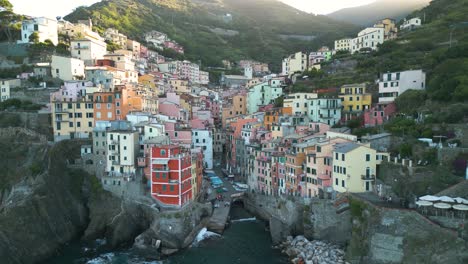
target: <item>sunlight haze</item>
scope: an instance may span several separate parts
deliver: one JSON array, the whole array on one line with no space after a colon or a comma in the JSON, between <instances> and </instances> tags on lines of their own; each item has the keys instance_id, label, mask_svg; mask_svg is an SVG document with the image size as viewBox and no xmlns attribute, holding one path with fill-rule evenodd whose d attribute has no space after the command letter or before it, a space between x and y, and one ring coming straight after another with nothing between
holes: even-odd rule
<instances>
[{"instance_id":1,"label":"sunlight haze","mask_svg":"<svg viewBox=\"0 0 468 264\"><path fill-rule=\"evenodd\" d=\"M74 0L70 1L56 0L43 0L39 1L23 0L12 0L10 1L14 6L14 11L18 13L33 16L45 16L53 18L57 16L64 16L70 13L76 7L84 5L87 6L100 1L94 0ZM373 2L376 0L329 0L325 1L313 0L279 0L281 1L303 11L316 14L327 14L344 8L358 6L368 4Z\"/></svg>"}]
</instances>

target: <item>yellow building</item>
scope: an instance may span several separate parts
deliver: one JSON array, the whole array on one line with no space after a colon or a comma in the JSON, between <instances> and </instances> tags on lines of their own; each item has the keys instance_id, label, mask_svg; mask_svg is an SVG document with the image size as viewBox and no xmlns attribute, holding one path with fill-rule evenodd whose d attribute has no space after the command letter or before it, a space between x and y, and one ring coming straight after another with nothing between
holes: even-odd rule
<instances>
[{"instance_id":1,"label":"yellow building","mask_svg":"<svg viewBox=\"0 0 468 264\"><path fill-rule=\"evenodd\" d=\"M92 94L96 88L92 87L87 87L81 82L67 82L59 91L52 93L50 99L51 107L52 125L54 136L54 140L56 142L67 139L82 138L87 138L91 137L94 125L94 114Z\"/></svg>"},{"instance_id":2,"label":"yellow building","mask_svg":"<svg viewBox=\"0 0 468 264\"><path fill-rule=\"evenodd\" d=\"M385 28L384 29L384 40L389 40L397 38L398 29L396 26L395 20L394 19L386 18L377 22L374 26L375 27Z\"/></svg>"},{"instance_id":3,"label":"yellow building","mask_svg":"<svg viewBox=\"0 0 468 264\"><path fill-rule=\"evenodd\" d=\"M342 86L340 92L341 103L343 108L342 115L345 120L349 120L357 116L365 110L370 109L372 102L372 94L367 92L366 86L365 82L361 84L351 84Z\"/></svg>"},{"instance_id":4,"label":"yellow building","mask_svg":"<svg viewBox=\"0 0 468 264\"><path fill-rule=\"evenodd\" d=\"M171 79L170 81L169 79L169 83L172 89L175 93L179 95L183 93L191 93L191 91L188 80Z\"/></svg>"},{"instance_id":5,"label":"yellow building","mask_svg":"<svg viewBox=\"0 0 468 264\"><path fill-rule=\"evenodd\" d=\"M369 145L364 145L352 142L343 143L335 145L333 153L333 173L332 186L334 190L341 193L346 192L356 193L373 191L376 179L377 155L376 150L369 147Z\"/></svg>"}]
</instances>

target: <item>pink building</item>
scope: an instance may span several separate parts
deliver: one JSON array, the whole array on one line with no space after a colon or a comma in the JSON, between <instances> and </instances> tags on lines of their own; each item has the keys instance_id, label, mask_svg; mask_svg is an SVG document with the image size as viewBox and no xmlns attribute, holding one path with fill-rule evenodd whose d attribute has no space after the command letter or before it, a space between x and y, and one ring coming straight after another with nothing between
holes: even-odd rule
<instances>
[{"instance_id":1,"label":"pink building","mask_svg":"<svg viewBox=\"0 0 468 264\"><path fill-rule=\"evenodd\" d=\"M185 147L189 148L191 147L192 139L192 135L191 128L186 124L174 122L167 122L163 125L165 125L165 129L166 135L170 138L172 143L184 146Z\"/></svg>"},{"instance_id":2,"label":"pink building","mask_svg":"<svg viewBox=\"0 0 468 264\"><path fill-rule=\"evenodd\" d=\"M171 49L181 54L184 54L184 47L177 43L173 41L165 41L164 43L164 47L167 48Z\"/></svg>"},{"instance_id":3,"label":"pink building","mask_svg":"<svg viewBox=\"0 0 468 264\"><path fill-rule=\"evenodd\" d=\"M326 194L329 193L329 188L332 184L333 162L333 151L336 144L342 143L349 142L348 140L340 138L334 138L317 143L315 150L311 151L307 154L306 163L306 173L307 181L306 179L305 197L325 197Z\"/></svg>"},{"instance_id":4,"label":"pink building","mask_svg":"<svg viewBox=\"0 0 468 264\"><path fill-rule=\"evenodd\" d=\"M63 86L57 91L50 94L51 100L52 101L72 101L74 102L86 95L86 88L92 87L94 83L90 82L80 81L67 81L69 82L65 82Z\"/></svg>"},{"instance_id":5,"label":"pink building","mask_svg":"<svg viewBox=\"0 0 468 264\"><path fill-rule=\"evenodd\" d=\"M310 123L309 124L309 131L313 132L315 134L321 135L325 135L327 131L329 131L331 127L331 126L325 123L322 123L312 122Z\"/></svg>"},{"instance_id":6,"label":"pink building","mask_svg":"<svg viewBox=\"0 0 468 264\"><path fill-rule=\"evenodd\" d=\"M392 103L379 103L364 112L364 124L366 127L370 127L383 124L385 122L393 115L395 114L397 110L394 102L390 102Z\"/></svg>"}]
</instances>

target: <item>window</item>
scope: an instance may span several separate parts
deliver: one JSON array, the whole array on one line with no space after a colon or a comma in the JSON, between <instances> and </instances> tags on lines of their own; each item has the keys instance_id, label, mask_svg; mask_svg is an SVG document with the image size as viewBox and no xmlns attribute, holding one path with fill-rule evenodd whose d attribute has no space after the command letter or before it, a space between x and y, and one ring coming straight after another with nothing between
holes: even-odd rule
<instances>
[{"instance_id":1,"label":"window","mask_svg":"<svg viewBox=\"0 0 468 264\"><path fill-rule=\"evenodd\" d=\"M81 127L81 123L79 122L77 122L77 127Z\"/></svg>"},{"instance_id":2,"label":"window","mask_svg":"<svg viewBox=\"0 0 468 264\"><path fill-rule=\"evenodd\" d=\"M338 180L339 179L335 178L335 185L338 186L339 185Z\"/></svg>"},{"instance_id":3,"label":"window","mask_svg":"<svg viewBox=\"0 0 468 264\"><path fill-rule=\"evenodd\" d=\"M166 191L166 185L162 185L162 190L165 191Z\"/></svg>"},{"instance_id":4,"label":"window","mask_svg":"<svg viewBox=\"0 0 468 264\"><path fill-rule=\"evenodd\" d=\"M166 154L166 152L163 148L161 151L160 149L160 154L161 156L165 156Z\"/></svg>"},{"instance_id":5,"label":"window","mask_svg":"<svg viewBox=\"0 0 468 264\"><path fill-rule=\"evenodd\" d=\"M342 187L345 187L345 182L346 181L342 180Z\"/></svg>"},{"instance_id":6,"label":"window","mask_svg":"<svg viewBox=\"0 0 468 264\"><path fill-rule=\"evenodd\" d=\"M69 122L69 127L73 127L73 122Z\"/></svg>"},{"instance_id":7,"label":"window","mask_svg":"<svg viewBox=\"0 0 468 264\"><path fill-rule=\"evenodd\" d=\"M174 191L174 185L170 185L170 190L171 192Z\"/></svg>"},{"instance_id":8,"label":"window","mask_svg":"<svg viewBox=\"0 0 468 264\"><path fill-rule=\"evenodd\" d=\"M385 82L384 84L384 88L388 87L388 83Z\"/></svg>"},{"instance_id":9,"label":"window","mask_svg":"<svg viewBox=\"0 0 468 264\"><path fill-rule=\"evenodd\" d=\"M89 123L88 121L88 127L93 127L91 120Z\"/></svg>"},{"instance_id":10,"label":"window","mask_svg":"<svg viewBox=\"0 0 468 264\"><path fill-rule=\"evenodd\" d=\"M370 161L370 154L366 154L366 161Z\"/></svg>"},{"instance_id":11,"label":"window","mask_svg":"<svg viewBox=\"0 0 468 264\"><path fill-rule=\"evenodd\" d=\"M100 103L96 103L96 107L97 109L101 109L101 104Z\"/></svg>"},{"instance_id":12,"label":"window","mask_svg":"<svg viewBox=\"0 0 468 264\"><path fill-rule=\"evenodd\" d=\"M97 112L96 117L98 118L96 119L101 119L101 112Z\"/></svg>"},{"instance_id":13,"label":"window","mask_svg":"<svg viewBox=\"0 0 468 264\"><path fill-rule=\"evenodd\" d=\"M112 118L112 112L107 112L107 118L110 118L108 119Z\"/></svg>"},{"instance_id":14,"label":"window","mask_svg":"<svg viewBox=\"0 0 468 264\"><path fill-rule=\"evenodd\" d=\"M342 161L345 161L345 154L342 154Z\"/></svg>"}]
</instances>

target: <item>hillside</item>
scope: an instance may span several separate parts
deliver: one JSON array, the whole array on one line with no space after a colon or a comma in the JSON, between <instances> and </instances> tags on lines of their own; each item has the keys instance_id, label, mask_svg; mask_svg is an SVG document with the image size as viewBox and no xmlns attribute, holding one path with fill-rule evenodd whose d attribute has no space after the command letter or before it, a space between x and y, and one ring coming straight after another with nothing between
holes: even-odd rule
<instances>
[{"instance_id":1,"label":"hillside","mask_svg":"<svg viewBox=\"0 0 468 264\"><path fill-rule=\"evenodd\" d=\"M324 16L315 16L295 9L276 0L259 0L255 1L243 0L115 0L99 2L89 7L79 7L64 19L74 22L80 19L92 18L97 30L101 31L108 27L115 27L129 36L139 40L146 31L157 30L168 34L170 38L185 46L187 58L193 61L201 60L203 66L220 66L223 59L236 60L246 58L250 58L272 64L273 70L279 70L282 57L298 50L309 50L317 48L324 43L331 44L335 38L355 32L357 28L346 23L334 21ZM234 30L240 33L234 36L229 36L213 33L211 29L216 28ZM282 39L279 35L294 35L315 36L314 41L306 41L290 38ZM232 14L232 22L225 22L222 16L226 14Z\"/></svg>"},{"instance_id":2,"label":"hillside","mask_svg":"<svg viewBox=\"0 0 468 264\"><path fill-rule=\"evenodd\" d=\"M357 25L366 26L371 25L380 19L388 17L398 20L404 17L408 14L427 5L432 0L377 0L377 1L367 5L342 9L327 15L329 17L341 21Z\"/></svg>"},{"instance_id":3,"label":"hillside","mask_svg":"<svg viewBox=\"0 0 468 264\"><path fill-rule=\"evenodd\" d=\"M335 60L323 66L323 73L317 77L310 78L308 83L296 84L301 90L313 89L310 87L338 87L349 82L367 82L371 83L383 73L416 69L422 69L427 73L426 82L426 91L418 91L414 93L406 93L399 97L396 102L400 111L404 113L413 114L417 112L426 114L426 122L430 127L430 123L456 123L463 122L463 118L468 116L468 109L466 105L468 98L468 79L465 74L468 70L468 26L466 14L468 13L468 2L464 0L433 0L430 5L409 15L411 17L426 15L426 23L421 27L415 30L407 32L400 32L398 39L386 42L380 46L379 51L368 54L343 54L336 56ZM334 69L337 64L348 64L352 65L349 70L338 72ZM450 46L450 33L452 33L452 42ZM418 134L423 130L414 132Z\"/></svg>"}]
</instances>

